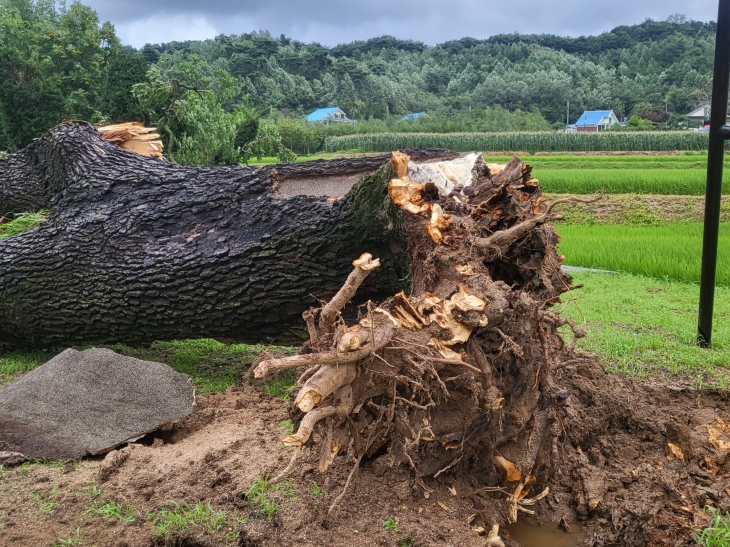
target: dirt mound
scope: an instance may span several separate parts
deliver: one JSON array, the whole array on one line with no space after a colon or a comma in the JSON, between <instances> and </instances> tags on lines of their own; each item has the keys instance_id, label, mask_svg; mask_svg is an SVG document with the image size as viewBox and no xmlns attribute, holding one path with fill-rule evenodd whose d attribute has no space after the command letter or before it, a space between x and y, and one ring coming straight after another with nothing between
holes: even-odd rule
<instances>
[{"instance_id":1,"label":"dirt mound","mask_svg":"<svg viewBox=\"0 0 730 547\"><path fill-rule=\"evenodd\" d=\"M100 459L65 466L35 465L5 469L0 482L0 544L10 546L44 545L79 534L87 543L103 546L192 545L292 546L297 545L361 545L484 546L485 538L473 530L505 521L498 509L507 495L501 489L485 487L480 479L492 462L473 461L468 471L446 472L435 479L417 479L405 466L389 467L386 453L364 460L348 494L328 520L328 529L321 525L330 502L340 492L353 463L339 455L324 476L318 472L318 435L313 448L305 450L288 492L271 494L279 509L269 521L256 503L243 495L262 474L271 476L285 466L290 454L279 442L288 416L286 403L247 386L200 398L200 411L175 425ZM706 524L705 505L730 510L727 451L729 439L720 428L720 420L730 419L730 403L725 395L697 391L679 386L641 384L624 377L607 375L595 361L585 359L566 364L560 371L567 422L564 442L554 447L562 464L550 486L550 494L532 506L538 517L586 528L594 545L651 546L692 545L691 531ZM210 502L213 513L220 511L229 518L217 532L204 522L160 537L153 528L172 501L191 504ZM133 507L131 521L88 513L108 500ZM504 537L506 545L517 545Z\"/></svg>"}]
</instances>

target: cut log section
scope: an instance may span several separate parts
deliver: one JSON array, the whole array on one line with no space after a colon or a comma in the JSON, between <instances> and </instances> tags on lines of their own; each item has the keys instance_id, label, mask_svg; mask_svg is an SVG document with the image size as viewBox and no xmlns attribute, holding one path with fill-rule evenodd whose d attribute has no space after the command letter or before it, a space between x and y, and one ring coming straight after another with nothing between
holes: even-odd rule
<instances>
[{"instance_id":1,"label":"cut log section","mask_svg":"<svg viewBox=\"0 0 730 547\"><path fill-rule=\"evenodd\" d=\"M141 122L129 122L113 125L104 125L96 126L97 130L103 139L116 145L122 148L144 156L156 158L162 158L163 150L163 144L158 133L154 127L145 127Z\"/></svg>"}]
</instances>

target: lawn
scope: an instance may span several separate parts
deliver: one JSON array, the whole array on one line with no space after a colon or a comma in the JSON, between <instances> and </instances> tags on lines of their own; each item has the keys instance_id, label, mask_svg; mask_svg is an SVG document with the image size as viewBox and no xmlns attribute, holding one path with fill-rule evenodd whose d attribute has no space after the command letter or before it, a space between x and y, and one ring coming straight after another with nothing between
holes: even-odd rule
<instances>
[{"instance_id":1,"label":"lawn","mask_svg":"<svg viewBox=\"0 0 730 547\"><path fill-rule=\"evenodd\" d=\"M687 282L699 282L703 227L702 223L676 223L642 226L599 224L563 224L556 227L562 239L558 249L564 256L566 265L617 271ZM730 287L730 224L722 223L720 229L720 236L717 275L717 284Z\"/></svg>"},{"instance_id":2,"label":"lawn","mask_svg":"<svg viewBox=\"0 0 730 547\"><path fill-rule=\"evenodd\" d=\"M660 378L676 375L697 385L710 385L726 389L730 387L730 288L717 288L716 297L712 349L702 349L695 344L699 290L698 285L625 274L580 273L574 274L574 283L585 285L572 294L579 299L567 304L566 313L588 330L588 336L578 342L579 348L599 356L608 370L634 376ZM571 296L566 294L563 300L568 300Z\"/></svg>"},{"instance_id":3,"label":"lawn","mask_svg":"<svg viewBox=\"0 0 730 547\"><path fill-rule=\"evenodd\" d=\"M187 374L195 385L198 393L217 393L229 386L239 384L242 374L257 355L268 347L263 345L224 344L211 339L199 339L159 342L154 342L148 346L135 348L120 344L110 347L116 352L141 359L164 363L179 372ZM12 352L5 355L0 355L0 386L9 382L49 360L56 353L30 352ZM295 378L290 374L282 373L271 378L263 388L271 395L286 398ZM290 348L277 348L272 348L282 353L294 351Z\"/></svg>"}]
</instances>

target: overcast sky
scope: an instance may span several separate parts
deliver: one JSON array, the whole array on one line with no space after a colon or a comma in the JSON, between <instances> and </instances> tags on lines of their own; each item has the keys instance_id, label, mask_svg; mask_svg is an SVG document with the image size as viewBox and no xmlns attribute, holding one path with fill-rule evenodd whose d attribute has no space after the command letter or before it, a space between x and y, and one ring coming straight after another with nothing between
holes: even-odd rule
<instances>
[{"instance_id":1,"label":"overcast sky","mask_svg":"<svg viewBox=\"0 0 730 547\"><path fill-rule=\"evenodd\" d=\"M306 42L317 42L329 46L388 34L404 39L418 40L431 45L464 37L485 38L494 34L514 32L529 33L548 33L570 36L597 34L619 25L640 23L647 18L662 20L675 13L682 13L693 19L705 21L716 19L718 0L367 0L206 0L81 0L97 10L102 21L112 21L123 43L139 47L149 42L156 43L180 40L212 38L219 34L240 34L257 30L269 30L274 37L282 34Z\"/></svg>"}]
</instances>

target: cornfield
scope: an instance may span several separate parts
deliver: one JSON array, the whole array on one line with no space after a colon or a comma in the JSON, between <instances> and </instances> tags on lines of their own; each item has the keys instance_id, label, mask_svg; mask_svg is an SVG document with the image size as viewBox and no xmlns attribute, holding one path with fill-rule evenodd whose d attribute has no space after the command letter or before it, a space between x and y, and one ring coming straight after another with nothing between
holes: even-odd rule
<instances>
[{"instance_id":1,"label":"cornfield","mask_svg":"<svg viewBox=\"0 0 730 547\"><path fill-rule=\"evenodd\" d=\"M324 152L333 152L347 150L358 150L364 152L389 152L395 150L411 148L445 148L456 152L479 151L521 151L525 152L546 151L660 151L683 150L706 150L708 146L708 133L689 131L663 132L640 132L565 133L561 132L511 133L400 133L360 134L325 138Z\"/></svg>"}]
</instances>

